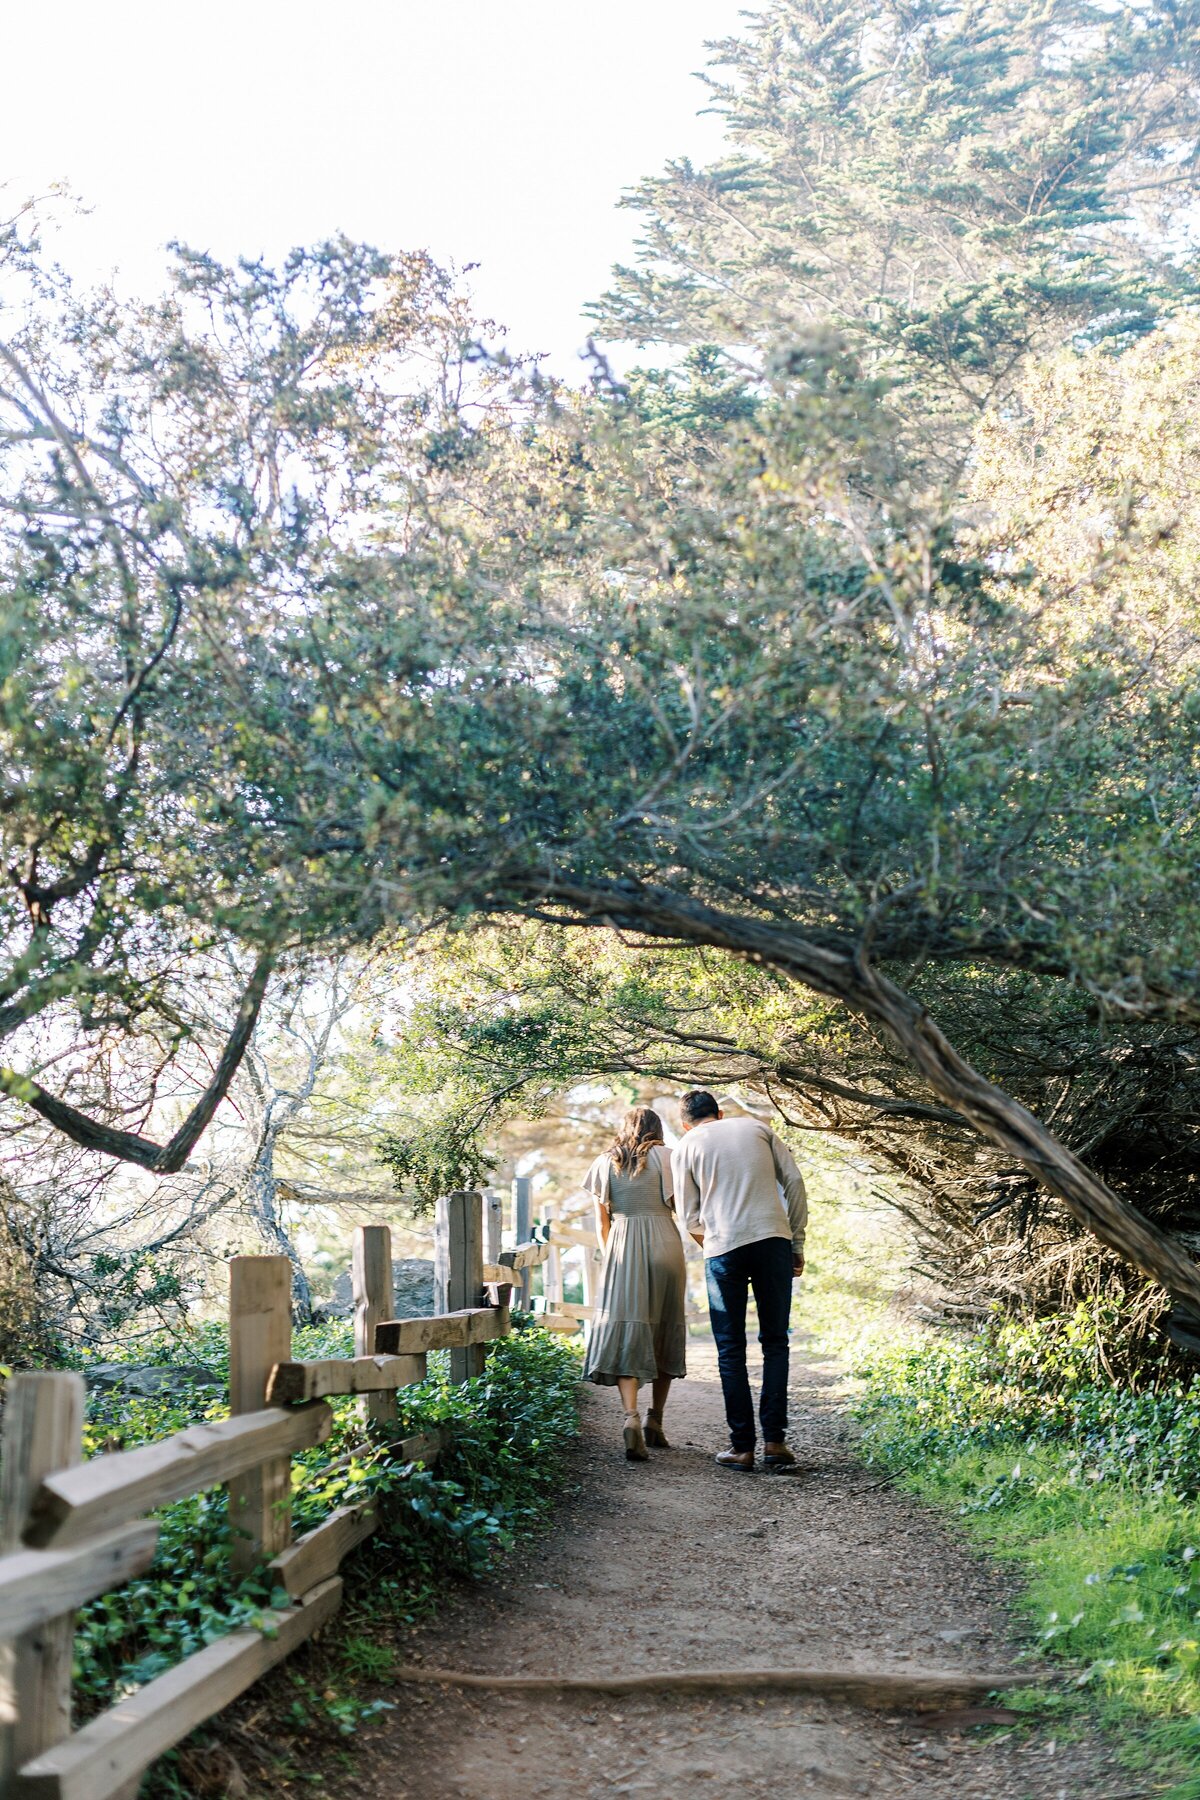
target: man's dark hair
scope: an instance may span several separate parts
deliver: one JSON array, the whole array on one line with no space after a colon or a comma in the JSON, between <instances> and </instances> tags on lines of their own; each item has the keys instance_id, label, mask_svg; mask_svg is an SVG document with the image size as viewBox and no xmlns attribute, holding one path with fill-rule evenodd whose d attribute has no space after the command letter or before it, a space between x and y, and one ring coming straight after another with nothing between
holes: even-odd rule
<instances>
[{"instance_id":1,"label":"man's dark hair","mask_svg":"<svg viewBox=\"0 0 1200 1800\"><path fill-rule=\"evenodd\" d=\"M704 1090L692 1090L685 1094L679 1102L681 1116L685 1123L693 1126L708 1119L716 1119L719 1115L719 1107L712 1094Z\"/></svg>"}]
</instances>

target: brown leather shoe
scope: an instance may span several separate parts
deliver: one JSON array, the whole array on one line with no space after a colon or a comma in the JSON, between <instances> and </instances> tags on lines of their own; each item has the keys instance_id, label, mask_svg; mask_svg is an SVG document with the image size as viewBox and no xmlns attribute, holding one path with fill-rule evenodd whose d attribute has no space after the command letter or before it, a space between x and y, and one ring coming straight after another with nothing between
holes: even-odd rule
<instances>
[{"instance_id":1,"label":"brown leather shoe","mask_svg":"<svg viewBox=\"0 0 1200 1800\"><path fill-rule=\"evenodd\" d=\"M731 1469L740 1472L754 1472L755 1466L754 1451L738 1452L731 1449L720 1453L714 1458L718 1466Z\"/></svg>"},{"instance_id":2,"label":"brown leather shoe","mask_svg":"<svg viewBox=\"0 0 1200 1800\"><path fill-rule=\"evenodd\" d=\"M767 1470L777 1472L791 1472L798 1468L797 1460L786 1444L777 1444L769 1446L764 1446L763 1459L764 1466Z\"/></svg>"}]
</instances>

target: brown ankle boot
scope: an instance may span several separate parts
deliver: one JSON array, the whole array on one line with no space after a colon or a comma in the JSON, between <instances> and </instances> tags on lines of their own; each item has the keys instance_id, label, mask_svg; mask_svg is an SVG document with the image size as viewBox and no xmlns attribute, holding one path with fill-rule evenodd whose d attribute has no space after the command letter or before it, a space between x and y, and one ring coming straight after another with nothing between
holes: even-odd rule
<instances>
[{"instance_id":1,"label":"brown ankle boot","mask_svg":"<svg viewBox=\"0 0 1200 1800\"><path fill-rule=\"evenodd\" d=\"M719 1466L741 1472L754 1472L755 1466L754 1451L740 1452L731 1449L720 1453L716 1456L715 1461Z\"/></svg>"},{"instance_id":2,"label":"brown ankle boot","mask_svg":"<svg viewBox=\"0 0 1200 1800\"><path fill-rule=\"evenodd\" d=\"M648 1409L645 1422L644 1433L645 1442L649 1446L657 1448L666 1448L670 1446L663 1429L661 1415L652 1409Z\"/></svg>"}]
</instances>

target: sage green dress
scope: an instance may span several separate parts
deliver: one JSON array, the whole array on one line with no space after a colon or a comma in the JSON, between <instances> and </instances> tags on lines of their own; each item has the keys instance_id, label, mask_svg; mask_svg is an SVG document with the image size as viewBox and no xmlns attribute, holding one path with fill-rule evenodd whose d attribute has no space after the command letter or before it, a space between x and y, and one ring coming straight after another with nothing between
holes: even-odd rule
<instances>
[{"instance_id":1,"label":"sage green dress","mask_svg":"<svg viewBox=\"0 0 1200 1800\"><path fill-rule=\"evenodd\" d=\"M614 1385L621 1376L648 1383L660 1375L679 1377L686 1375L685 1274L684 1249L671 1203L673 1195L670 1158L664 1146L654 1146L640 1174L621 1174L606 1154L596 1159L585 1178L584 1187L610 1207L612 1222L584 1369L584 1377L600 1385Z\"/></svg>"}]
</instances>

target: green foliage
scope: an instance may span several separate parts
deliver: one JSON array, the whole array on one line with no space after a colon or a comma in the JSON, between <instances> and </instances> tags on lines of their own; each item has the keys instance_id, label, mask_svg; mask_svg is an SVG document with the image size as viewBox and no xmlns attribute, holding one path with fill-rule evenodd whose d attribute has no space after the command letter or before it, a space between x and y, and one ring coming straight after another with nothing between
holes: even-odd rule
<instances>
[{"instance_id":1,"label":"green foliage","mask_svg":"<svg viewBox=\"0 0 1200 1800\"><path fill-rule=\"evenodd\" d=\"M1022 1602L1037 1647L1050 1657L1069 1660L1076 1694L1095 1698L1112 1724L1125 1729L1130 1760L1167 1759L1165 1773L1194 1764L1200 1696L1200 1407L1195 1386L1171 1382L1134 1392L1106 1381L1100 1359L1103 1330L1083 1309L1072 1319L1033 1325L996 1324L962 1341L937 1341L876 1352L866 1370L859 1407L866 1451L923 1498L951 1509L971 1538L1018 1563L1027 1582ZM1195 1800L1196 1784L1171 1789L1177 1800Z\"/></svg>"},{"instance_id":2,"label":"green foliage","mask_svg":"<svg viewBox=\"0 0 1200 1800\"><path fill-rule=\"evenodd\" d=\"M419 1615L449 1576L476 1579L492 1567L495 1557L546 1516L559 1486L559 1457L576 1428L577 1353L559 1339L531 1329L495 1345L484 1377L452 1388L444 1370L402 1395L401 1432L407 1434L444 1424L454 1426L454 1449L436 1471L396 1463L383 1443L366 1439L354 1401L336 1403L333 1437L293 1461L293 1520L299 1535L338 1507L373 1496L381 1512L381 1528L347 1568L352 1606L361 1617L373 1612L404 1620ZM82 1609L76 1643L76 1692L85 1711L95 1710L238 1626L257 1625L264 1611L287 1600L258 1575L234 1583L229 1576L229 1532L224 1495L217 1490L161 1509L159 1550L148 1574ZM158 1439L197 1420L226 1416L226 1401L206 1387L143 1400L112 1392L90 1396L86 1453ZM296 1332L297 1356L345 1355L352 1350L351 1327L341 1324ZM376 1708L337 1690L315 1708L343 1733ZM190 1344L198 1362L214 1373L227 1374L228 1346L223 1330L206 1326ZM362 1679L377 1679L377 1655L352 1636L347 1671ZM314 1698L306 1688L296 1704L307 1708ZM178 1362L178 1347L172 1342L168 1359Z\"/></svg>"},{"instance_id":3,"label":"green foliage","mask_svg":"<svg viewBox=\"0 0 1200 1800\"><path fill-rule=\"evenodd\" d=\"M1191 290L1198 34L1191 4L1093 9L1076 0L909 6L778 0L722 52L732 153L713 171L677 169L642 192L647 253L608 308L613 329L691 349L682 369L566 392L478 354L465 306L432 264L337 241L265 268L181 252L170 293L155 307L64 301L58 283L38 286L0 386L0 577L14 597L0 634L4 894L1 1030L24 1033L19 1068L0 1064L0 1089L117 1156L146 1150L57 1108L27 1072L64 1041L63 1083L112 1119L168 1091L160 1054L191 1062L198 981L218 948L242 971L266 957L519 917L622 929L640 947L715 949L806 984L869 1023L856 1051L899 1043L918 1071L865 1098L878 1155L935 1180L960 1243L981 1200L1018 1208L996 1287L1019 1286L1038 1180L1096 1219L1096 1186L1072 1152L1083 1146L1128 1193L1162 1125L1143 1106L1173 1068L1170 1126L1192 1135L1199 933L1194 744L1198 697L1194 620L1131 626L1154 580L1126 574L1164 534L1104 487L1103 556L1067 577L1010 505L1001 530L953 484L981 407L1020 390L1036 356L1069 343L1128 344ZM486 1172L477 1143L501 1062L527 1100L601 1044L611 1005L562 1006L548 992L458 1032L489 1070L424 1084L414 1118L379 1122L398 1182L420 1196ZM758 1001L750 1067L801 1066L811 1111L830 1013L758 1036ZM944 1015L1024 1099L1063 1116L1068 1150L980 1082L936 1033ZM617 1004L654 1025L653 1069L673 1027L660 971L617 987ZM1138 1255L1179 1291L1196 1285L1182 1253L1144 1233ZM881 1130L896 1117L930 1126L916 1157ZM122 1043L111 1085L87 1059L109 1031ZM1021 471L987 462L980 493L1013 492ZM972 1129L988 1132L1006 1156L974 1167ZM989 454L1026 455L1028 437L996 430ZM1088 457L1053 446L1086 498ZM1146 1055L1138 1081L1109 1081L1116 1061ZM1088 1072L1072 1114L1057 1085ZM1188 1147L1168 1159L1176 1199ZM1152 357L1128 365L1156 384Z\"/></svg>"},{"instance_id":4,"label":"green foliage","mask_svg":"<svg viewBox=\"0 0 1200 1800\"><path fill-rule=\"evenodd\" d=\"M594 314L607 334L641 343L701 346L729 375L804 338L814 325L836 324L893 387L893 404L922 425L913 451L934 465L963 448L963 427L1010 384L1014 368L1030 353L1070 339L1128 342L1191 289L1185 247L1193 243L1196 21L1193 9L1157 4L1100 10L1079 0L990 0L979 6L932 0L914 7L895 0L774 0L733 37L715 45L708 83L713 108L726 120L728 148L706 169L678 159L626 197L641 221L638 263L622 269Z\"/></svg>"},{"instance_id":5,"label":"green foliage","mask_svg":"<svg viewBox=\"0 0 1200 1800\"><path fill-rule=\"evenodd\" d=\"M162 1251L104 1249L91 1258L88 1273L91 1282L103 1292L103 1299L97 1309L97 1325L105 1332L116 1333L123 1325L145 1313L182 1300L187 1290L186 1275L178 1257Z\"/></svg>"},{"instance_id":6,"label":"green foliage","mask_svg":"<svg viewBox=\"0 0 1200 1800\"><path fill-rule=\"evenodd\" d=\"M1093 1486L1127 1480L1132 1463L1147 1486L1189 1496L1200 1492L1200 1396L1194 1383L1165 1375L1151 1362L1140 1372L1151 1385L1118 1385L1107 1375L1104 1344L1114 1334L1113 1301L1090 1307L1081 1303L1073 1314L1039 1321L999 1321L964 1340L951 1339L897 1348L867 1366L866 1375L872 1397L867 1443L890 1442L892 1430L901 1430L917 1456L937 1460L986 1445L1063 1446L1070 1452L1080 1480Z\"/></svg>"},{"instance_id":7,"label":"green foliage","mask_svg":"<svg viewBox=\"0 0 1200 1800\"><path fill-rule=\"evenodd\" d=\"M390 1172L397 1192L412 1198L415 1214L429 1214L439 1195L484 1186L499 1162L486 1148L479 1135L479 1121L457 1110L415 1122L406 1130L390 1130L382 1133L376 1145L376 1157Z\"/></svg>"},{"instance_id":8,"label":"green foliage","mask_svg":"<svg viewBox=\"0 0 1200 1800\"><path fill-rule=\"evenodd\" d=\"M387 1679L395 1672L396 1656L393 1648L362 1635L352 1634L344 1637L339 1645L339 1654L351 1676L373 1681L382 1681Z\"/></svg>"}]
</instances>

